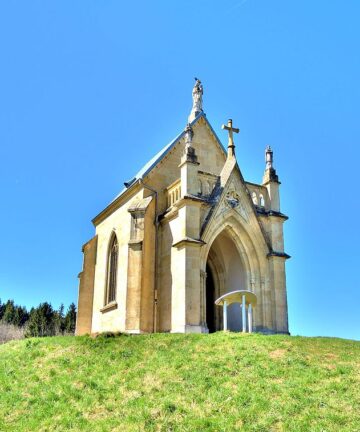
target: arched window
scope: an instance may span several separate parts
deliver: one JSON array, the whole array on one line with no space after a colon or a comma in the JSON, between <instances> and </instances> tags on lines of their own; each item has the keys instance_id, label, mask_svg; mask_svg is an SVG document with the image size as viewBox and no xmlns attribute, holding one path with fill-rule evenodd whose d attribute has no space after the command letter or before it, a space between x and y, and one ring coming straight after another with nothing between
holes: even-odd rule
<instances>
[{"instance_id":1,"label":"arched window","mask_svg":"<svg viewBox=\"0 0 360 432\"><path fill-rule=\"evenodd\" d=\"M203 189L202 186L202 182L200 179L198 182L198 194L201 195L202 195L203 190L201 189Z\"/></svg>"},{"instance_id":2,"label":"arched window","mask_svg":"<svg viewBox=\"0 0 360 432\"><path fill-rule=\"evenodd\" d=\"M108 262L107 287L106 292L105 303L107 304L116 300L117 273L118 263L118 243L116 235L114 234L111 240L108 256Z\"/></svg>"},{"instance_id":3,"label":"arched window","mask_svg":"<svg viewBox=\"0 0 360 432\"><path fill-rule=\"evenodd\" d=\"M259 197L259 204L262 208L263 207L265 206L265 202L264 198L262 194L260 194Z\"/></svg>"},{"instance_id":4,"label":"arched window","mask_svg":"<svg viewBox=\"0 0 360 432\"><path fill-rule=\"evenodd\" d=\"M258 205L258 200L256 192L253 192L252 195L252 200L254 204L254 205Z\"/></svg>"}]
</instances>

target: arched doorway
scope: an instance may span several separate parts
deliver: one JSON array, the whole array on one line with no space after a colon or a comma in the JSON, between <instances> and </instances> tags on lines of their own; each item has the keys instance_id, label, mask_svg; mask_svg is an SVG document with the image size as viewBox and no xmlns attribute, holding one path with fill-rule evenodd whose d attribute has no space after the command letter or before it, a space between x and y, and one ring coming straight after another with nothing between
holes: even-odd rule
<instances>
[{"instance_id":1,"label":"arched doorway","mask_svg":"<svg viewBox=\"0 0 360 432\"><path fill-rule=\"evenodd\" d=\"M222 330L222 308L215 306L215 300L222 295L235 290L244 290L248 289L246 268L237 248L230 230L224 229L216 238L211 245L207 259L206 270L205 310L206 314L205 319L209 332ZM228 309L228 329L234 331L242 331L242 321L241 308L239 304L232 304Z\"/></svg>"},{"instance_id":2,"label":"arched doorway","mask_svg":"<svg viewBox=\"0 0 360 432\"><path fill-rule=\"evenodd\" d=\"M210 267L207 264L206 271L207 276L206 281L206 322L209 333L213 333L217 330L216 325L216 312L215 307L216 309L215 302L216 298L215 291L215 285L213 275Z\"/></svg>"}]
</instances>

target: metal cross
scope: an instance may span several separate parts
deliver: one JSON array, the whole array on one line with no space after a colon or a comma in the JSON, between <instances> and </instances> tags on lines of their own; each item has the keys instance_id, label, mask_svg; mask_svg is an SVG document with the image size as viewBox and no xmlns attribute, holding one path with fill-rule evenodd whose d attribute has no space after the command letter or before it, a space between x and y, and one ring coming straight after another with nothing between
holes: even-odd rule
<instances>
[{"instance_id":1,"label":"metal cross","mask_svg":"<svg viewBox=\"0 0 360 432\"><path fill-rule=\"evenodd\" d=\"M229 119L227 125L222 124L222 129L227 130L228 130L229 135L228 144L228 151L231 156L234 156L235 154L235 147L233 139L233 132L238 133L240 132L240 129L232 127L232 119Z\"/></svg>"}]
</instances>

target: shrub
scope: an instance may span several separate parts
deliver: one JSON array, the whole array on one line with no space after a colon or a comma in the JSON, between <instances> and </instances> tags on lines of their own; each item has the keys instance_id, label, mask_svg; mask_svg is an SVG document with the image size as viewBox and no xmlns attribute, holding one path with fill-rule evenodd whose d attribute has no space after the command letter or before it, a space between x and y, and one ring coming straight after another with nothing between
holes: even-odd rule
<instances>
[{"instance_id":1,"label":"shrub","mask_svg":"<svg viewBox=\"0 0 360 432\"><path fill-rule=\"evenodd\" d=\"M25 329L24 327L20 327L0 321L0 343L4 343L12 340L16 340L23 339L25 336Z\"/></svg>"}]
</instances>

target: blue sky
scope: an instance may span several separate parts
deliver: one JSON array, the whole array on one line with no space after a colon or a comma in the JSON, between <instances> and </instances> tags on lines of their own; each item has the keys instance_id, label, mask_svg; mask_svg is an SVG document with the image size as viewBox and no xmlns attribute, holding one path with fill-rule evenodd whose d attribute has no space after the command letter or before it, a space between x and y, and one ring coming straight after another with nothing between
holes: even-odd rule
<instances>
[{"instance_id":1,"label":"blue sky","mask_svg":"<svg viewBox=\"0 0 360 432\"><path fill-rule=\"evenodd\" d=\"M275 166L281 181L281 208L290 218L285 227L285 249L292 257L287 263L287 274L290 330L293 334L335 336L360 339L360 286L358 275L360 252L359 220L360 202L358 189L360 38L358 21L360 5L359 1L262 1L258 0L186 1L30 1L0 3L0 161L2 247L0 251L0 299L10 298L29 307L47 299L56 307L63 301L66 305L77 298L77 277L82 265L81 246L95 233L90 220L123 188L123 181L128 179L161 148L184 128L191 106L191 91L195 75L204 83L204 108L210 122L226 145L226 135L219 127L230 117L241 132L236 138L238 160L246 180L261 182L264 166L264 148L269 143L274 149Z\"/></svg>"}]
</instances>

